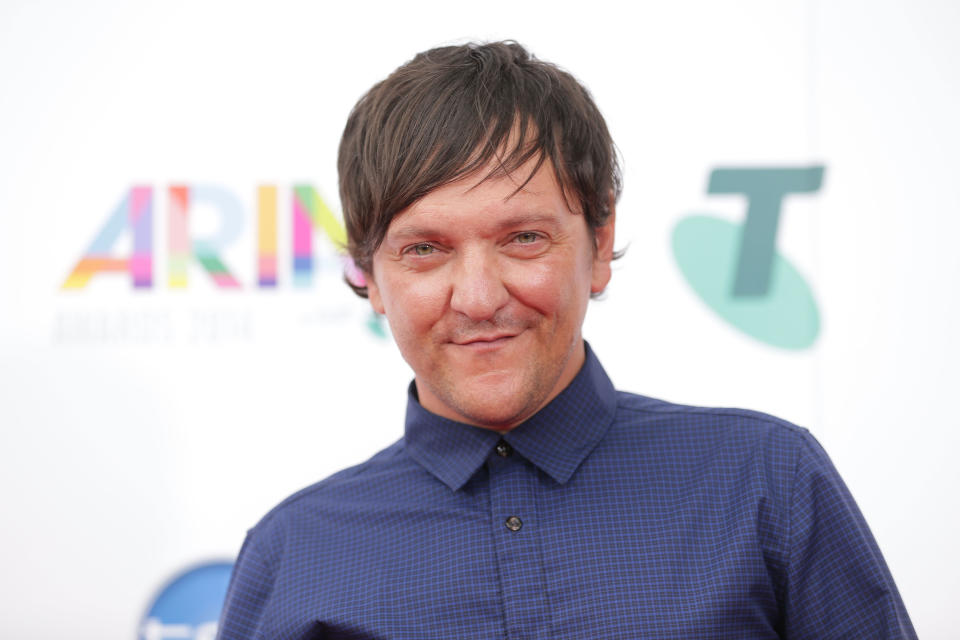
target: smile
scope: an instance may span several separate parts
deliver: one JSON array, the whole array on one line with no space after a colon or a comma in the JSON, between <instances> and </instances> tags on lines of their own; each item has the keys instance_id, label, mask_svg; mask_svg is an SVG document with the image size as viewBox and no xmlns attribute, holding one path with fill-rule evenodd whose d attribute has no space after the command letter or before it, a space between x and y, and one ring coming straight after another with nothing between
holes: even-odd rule
<instances>
[{"instance_id":1,"label":"smile","mask_svg":"<svg viewBox=\"0 0 960 640\"><path fill-rule=\"evenodd\" d=\"M472 350L492 350L500 347L504 345L518 334L501 334L503 335L480 336L453 342L454 345L468 348Z\"/></svg>"}]
</instances>

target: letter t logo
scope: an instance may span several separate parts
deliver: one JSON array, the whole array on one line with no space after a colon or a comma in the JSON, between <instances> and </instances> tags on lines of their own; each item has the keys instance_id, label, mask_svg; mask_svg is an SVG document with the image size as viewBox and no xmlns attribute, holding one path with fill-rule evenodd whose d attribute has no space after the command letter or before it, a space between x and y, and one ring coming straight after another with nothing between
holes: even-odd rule
<instances>
[{"instance_id":1,"label":"letter t logo","mask_svg":"<svg viewBox=\"0 0 960 640\"><path fill-rule=\"evenodd\" d=\"M713 171L709 180L708 193L715 194L740 193L746 195L748 204L746 219L742 227L740 249L732 293L736 297L754 297L765 296L769 290L776 249L776 240L783 199L788 193L805 193L816 192L821 187L824 171L822 166L805 168L718 168Z\"/></svg>"},{"instance_id":2,"label":"letter t logo","mask_svg":"<svg viewBox=\"0 0 960 640\"><path fill-rule=\"evenodd\" d=\"M824 174L824 166L774 168L717 168L711 172L707 191L711 194L743 194L747 201L746 217L741 225L710 215L695 215L684 218L674 228L672 241L675 258L687 282L708 306L734 327L762 342L787 349L802 349L811 346L819 332L819 312L808 283L785 257L778 253L776 245L779 224L784 201L789 194L812 193L820 189Z\"/></svg>"}]
</instances>

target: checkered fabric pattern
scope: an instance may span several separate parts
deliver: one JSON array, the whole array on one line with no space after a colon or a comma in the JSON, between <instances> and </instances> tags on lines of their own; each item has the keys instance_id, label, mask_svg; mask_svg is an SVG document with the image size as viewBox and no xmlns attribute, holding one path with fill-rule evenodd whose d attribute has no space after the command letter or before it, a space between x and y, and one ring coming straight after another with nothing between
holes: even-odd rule
<instances>
[{"instance_id":1,"label":"checkered fabric pattern","mask_svg":"<svg viewBox=\"0 0 960 640\"><path fill-rule=\"evenodd\" d=\"M423 410L411 389L404 438L363 464L337 474L288 498L250 531L238 559L220 625L221 640L333 638L408 639L617 639L916 638L892 579L856 505L822 449L807 431L766 415L741 410L686 407L616 391L589 347L585 364L571 385L535 416L506 435L449 421Z\"/></svg>"}]
</instances>

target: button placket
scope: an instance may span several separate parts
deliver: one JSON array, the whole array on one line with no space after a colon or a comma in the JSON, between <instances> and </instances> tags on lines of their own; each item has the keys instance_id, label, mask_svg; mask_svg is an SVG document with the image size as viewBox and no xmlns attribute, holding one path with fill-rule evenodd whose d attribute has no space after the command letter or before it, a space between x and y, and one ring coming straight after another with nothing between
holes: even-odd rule
<instances>
[{"instance_id":1,"label":"button placket","mask_svg":"<svg viewBox=\"0 0 960 640\"><path fill-rule=\"evenodd\" d=\"M538 526L536 499L540 479L536 468L515 452L509 444L501 439L488 459L490 498L490 515L502 592L508 637L525 638L550 638L546 585Z\"/></svg>"}]
</instances>

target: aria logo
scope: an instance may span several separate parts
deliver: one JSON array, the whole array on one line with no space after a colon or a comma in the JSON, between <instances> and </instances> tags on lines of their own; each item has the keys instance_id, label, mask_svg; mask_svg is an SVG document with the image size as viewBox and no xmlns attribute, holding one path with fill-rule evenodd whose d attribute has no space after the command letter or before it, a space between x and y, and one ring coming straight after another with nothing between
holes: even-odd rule
<instances>
[{"instance_id":1,"label":"aria logo","mask_svg":"<svg viewBox=\"0 0 960 640\"><path fill-rule=\"evenodd\" d=\"M222 259L222 251L239 239L244 233L244 211L238 199L230 191L214 185L181 185L169 185L167 192L168 211L167 224L169 269L166 278L167 286L173 289L187 288L189 265L195 261L206 271L218 289L240 289L242 285ZM71 290L84 289L94 276L109 272L127 274L136 288L151 288L154 283L154 189L146 184L131 187L97 233L84 255L79 259L62 285L62 289ZM343 256L347 235L342 224L316 190L311 185L294 185L291 195L292 267L293 284L298 287L308 287L312 282L314 269L313 230L320 229L341 256L350 277L357 278L359 274L350 272L351 263ZM278 286L278 193L275 185L260 185L257 190L256 252L257 287L271 289ZM217 212L220 225L217 233L211 237L194 238L190 230L191 212L195 205L206 206ZM128 255L114 255L113 248L124 235L132 237L132 252Z\"/></svg>"},{"instance_id":2,"label":"aria logo","mask_svg":"<svg viewBox=\"0 0 960 640\"><path fill-rule=\"evenodd\" d=\"M212 562L199 565L180 573L164 586L154 600L141 624L138 640L215 640L218 621L224 602L233 565L228 562Z\"/></svg>"},{"instance_id":3,"label":"aria logo","mask_svg":"<svg viewBox=\"0 0 960 640\"><path fill-rule=\"evenodd\" d=\"M353 282L363 283L363 276L346 254L346 232L342 223L318 192L309 184L293 185L289 193L289 243L280 240L279 193L276 185L262 184L256 190L254 225L248 225L241 201L229 190L213 184L170 184L167 189L155 189L150 185L132 185L122 196L118 204L103 222L84 253L74 264L61 286L62 290L77 292L86 289L93 278L110 277L128 279L134 289L150 291L159 284L173 290L187 290L191 270L201 269L217 291L232 292L247 290L271 291L289 282L296 289L305 291L313 285L315 272L322 270L344 275ZM235 245L243 246L248 230L253 230L252 262L256 275L248 276L246 285L223 256ZM155 241L157 200L166 195L166 247L166 273L157 273L158 248ZM198 209L205 210L216 224L216 232L194 233ZM364 326L379 339L387 337L385 324L371 310ZM290 267L285 276L280 271L280 257L287 246ZM323 247L315 247L314 235L327 239Z\"/></svg>"},{"instance_id":4,"label":"aria logo","mask_svg":"<svg viewBox=\"0 0 960 640\"><path fill-rule=\"evenodd\" d=\"M783 201L788 194L817 192L823 183L824 166L796 168L717 168L711 174L708 187L709 194L744 194L748 203L746 218L740 225L707 215L688 216L677 224L672 235L673 253L683 276L702 300L722 318L737 329L764 343L785 349L798 350L810 347L817 338L820 328L820 315L810 287L794 266L776 250L776 240Z\"/></svg>"}]
</instances>

